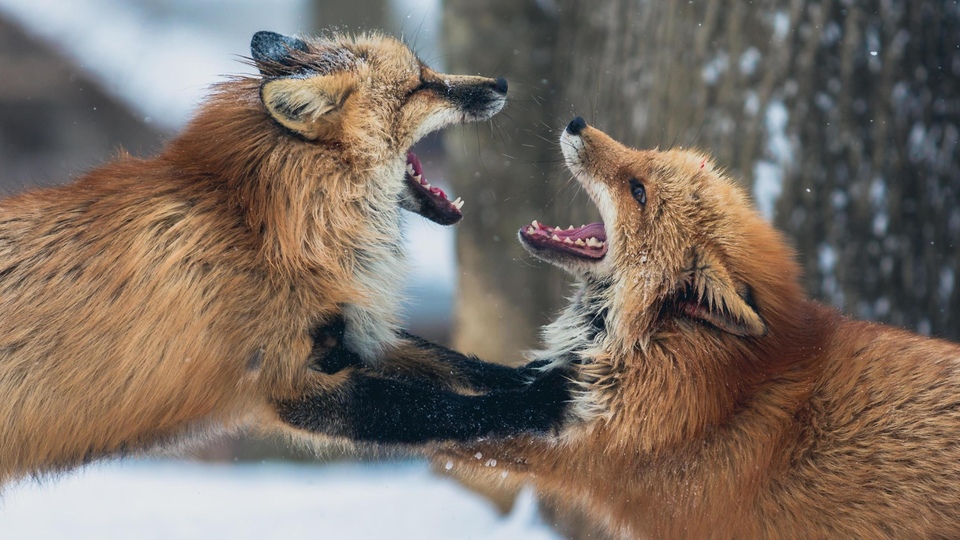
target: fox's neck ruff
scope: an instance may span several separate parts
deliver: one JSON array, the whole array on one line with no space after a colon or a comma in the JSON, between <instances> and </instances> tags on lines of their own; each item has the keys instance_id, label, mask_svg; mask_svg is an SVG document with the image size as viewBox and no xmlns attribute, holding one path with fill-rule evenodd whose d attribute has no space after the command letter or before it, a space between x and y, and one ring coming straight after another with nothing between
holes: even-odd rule
<instances>
[{"instance_id":1,"label":"fox's neck ruff","mask_svg":"<svg viewBox=\"0 0 960 540\"><path fill-rule=\"evenodd\" d=\"M273 280L310 283L317 275L351 302L342 308L348 321L346 338L351 349L370 361L395 343L406 263L402 241L400 209L397 204L404 186L406 155L398 155L378 163L368 163L335 147L319 152L290 137L279 137L271 130L262 130L265 115L257 101L241 99L248 94L256 95L257 81L244 79L223 84L183 134L172 142L165 156L182 173L212 184L211 189L228 189L232 194L251 232L258 240L263 266ZM336 291L320 291L318 298Z\"/></svg>"},{"instance_id":2,"label":"fox's neck ruff","mask_svg":"<svg viewBox=\"0 0 960 540\"><path fill-rule=\"evenodd\" d=\"M557 364L564 365L577 364L579 389L575 394L575 401L570 413L580 421L586 422L608 414L609 405L606 401L607 392L599 391L613 383L610 377L612 370L608 360L609 338L607 327L610 316L611 294L610 283L592 280L583 280L569 305L557 319L543 328L544 348L532 354L534 358L551 359Z\"/></svg>"}]
</instances>

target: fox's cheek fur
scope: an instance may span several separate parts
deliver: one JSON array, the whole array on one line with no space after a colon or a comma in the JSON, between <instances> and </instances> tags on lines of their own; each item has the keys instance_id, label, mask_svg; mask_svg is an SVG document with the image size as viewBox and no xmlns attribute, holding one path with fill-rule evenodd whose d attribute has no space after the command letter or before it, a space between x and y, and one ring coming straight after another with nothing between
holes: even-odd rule
<instances>
[{"instance_id":1,"label":"fox's cheek fur","mask_svg":"<svg viewBox=\"0 0 960 540\"><path fill-rule=\"evenodd\" d=\"M403 117L400 125L408 126L408 131L399 135L404 142L411 145L429 133L453 125L488 120L501 111L506 102L507 82L503 78L491 79L479 77L454 76L438 74L431 74L431 79L426 81L411 95L403 109Z\"/></svg>"}]
</instances>

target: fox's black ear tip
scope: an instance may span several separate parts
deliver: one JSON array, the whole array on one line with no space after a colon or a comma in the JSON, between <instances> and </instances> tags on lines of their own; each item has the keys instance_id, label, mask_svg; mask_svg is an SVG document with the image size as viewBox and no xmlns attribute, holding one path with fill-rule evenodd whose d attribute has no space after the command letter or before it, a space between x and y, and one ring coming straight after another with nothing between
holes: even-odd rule
<instances>
[{"instance_id":1,"label":"fox's black ear tip","mask_svg":"<svg viewBox=\"0 0 960 540\"><path fill-rule=\"evenodd\" d=\"M255 60L262 61L271 61L281 63L287 58L292 50L307 51L308 47L306 43L300 39L283 35L272 31L258 31L252 36L250 45L252 56Z\"/></svg>"},{"instance_id":2,"label":"fox's black ear tip","mask_svg":"<svg viewBox=\"0 0 960 540\"><path fill-rule=\"evenodd\" d=\"M273 46L282 41L283 36L274 32L268 31L258 31L252 36L250 44L251 53L255 59L260 59L265 57L267 52L274 47Z\"/></svg>"}]
</instances>

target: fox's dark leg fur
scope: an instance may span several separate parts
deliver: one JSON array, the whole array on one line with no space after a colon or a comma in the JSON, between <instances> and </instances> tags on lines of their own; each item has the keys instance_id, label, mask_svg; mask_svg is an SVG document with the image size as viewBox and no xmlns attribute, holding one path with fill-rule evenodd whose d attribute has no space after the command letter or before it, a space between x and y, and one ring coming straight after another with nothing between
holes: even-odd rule
<instances>
[{"instance_id":1,"label":"fox's dark leg fur","mask_svg":"<svg viewBox=\"0 0 960 540\"><path fill-rule=\"evenodd\" d=\"M292 426L314 432L343 437L356 441L390 444L419 444L434 441L465 441L486 436L505 436L527 432L548 432L558 427L563 419L570 393L570 382L560 369L546 372L522 389L489 392L482 395L464 395L430 385L422 385L415 382L377 377L364 370L349 367L350 371L345 381L336 391L320 393L295 401L276 403L280 418Z\"/></svg>"},{"instance_id":2,"label":"fox's dark leg fur","mask_svg":"<svg viewBox=\"0 0 960 540\"><path fill-rule=\"evenodd\" d=\"M537 376L537 368L549 362L539 361L518 367L511 367L500 364L483 361L474 356L466 355L401 330L401 347L378 368L378 374L389 378L475 392L517 389L524 387ZM345 324L343 317L338 317L325 325L316 327L311 333L313 340L313 348L310 359L312 368L325 373L332 374L351 366L363 367L361 359L342 346Z\"/></svg>"},{"instance_id":3,"label":"fox's dark leg fur","mask_svg":"<svg viewBox=\"0 0 960 540\"><path fill-rule=\"evenodd\" d=\"M413 354L421 358L428 358L449 370L459 388L476 392L498 391L522 388L531 382L538 374L536 367L546 364L540 361L517 367L511 367L501 364L483 361L474 356L462 354L456 351L403 331L401 335L405 344L413 348ZM403 366L404 362L388 362L386 366Z\"/></svg>"},{"instance_id":4,"label":"fox's dark leg fur","mask_svg":"<svg viewBox=\"0 0 960 540\"><path fill-rule=\"evenodd\" d=\"M300 400L277 403L277 408L281 419L293 426L310 431L362 441L395 444L414 444L440 440L463 441L485 436L503 436L526 432L546 432L558 426L563 418L570 393L570 383L562 369L541 373L531 366L513 368L484 362L406 333L402 336L409 346L403 349L407 362L390 358L383 362L381 368L365 368L361 359L342 344L345 323L340 317L313 331L314 345L310 360L312 369L331 374L349 370L344 382L335 392L318 394ZM433 376L424 369L403 369L395 366L411 366L411 353L430 359L417 367L429 365L451 373L447 377ZM465 395L455 392L456 388L490 392L483 395Z\"/></svg>"}]
</instances>

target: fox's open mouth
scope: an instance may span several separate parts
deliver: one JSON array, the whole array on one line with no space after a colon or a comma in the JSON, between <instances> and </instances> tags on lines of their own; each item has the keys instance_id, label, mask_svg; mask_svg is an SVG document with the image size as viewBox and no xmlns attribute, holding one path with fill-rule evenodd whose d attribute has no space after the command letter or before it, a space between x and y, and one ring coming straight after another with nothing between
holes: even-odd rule
<instances>
[{"instance_id":1,"label":"fox's open mouth","mask_svg":"<svg viewBox=\"0 0 960 540\"><path fill-rule=\"evenodd\" d=\"M405 175L406 187L405 193L401 197L400 206L409 211L416 213L441 225L451 225L460 221L462 217L461 209L464 203L459 197L451 202L443 190L428 183L423 175L422 166L418 157L410 150L407 155Z\"/></svg>"},{"instance_id":2,"label":"fox's open mouth","mask_svg":"<svg viewBox=\"0 0 960 540\"><path fill-rule=\"evenodd\" d=\"M533 249L542 252L547 250L587 260L601 260L607 252L607 238L603 223L593 223L576 228L571 226L566 229L557 228L543 225L534 220L531 224L523 227L519 232L521 240Z\"/></svg>"}]
</instances>

